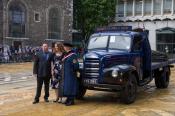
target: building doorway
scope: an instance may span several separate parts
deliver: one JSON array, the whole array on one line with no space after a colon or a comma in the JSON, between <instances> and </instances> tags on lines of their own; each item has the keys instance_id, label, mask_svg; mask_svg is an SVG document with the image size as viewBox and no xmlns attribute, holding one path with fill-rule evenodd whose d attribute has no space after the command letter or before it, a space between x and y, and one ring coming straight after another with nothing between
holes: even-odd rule
<instances>
[{"instance_id":1,"label":"building doorway","mask_svg":"<svg viewBox=\"0 0 175 116\"><path fill-rule=\"evenodd\" d=\"M175 28L166 27L161 29L156 30L156 45L157 51L163 52L168 54L171 58L174 57L175 57Z\"/></svg>"}]
</instances>

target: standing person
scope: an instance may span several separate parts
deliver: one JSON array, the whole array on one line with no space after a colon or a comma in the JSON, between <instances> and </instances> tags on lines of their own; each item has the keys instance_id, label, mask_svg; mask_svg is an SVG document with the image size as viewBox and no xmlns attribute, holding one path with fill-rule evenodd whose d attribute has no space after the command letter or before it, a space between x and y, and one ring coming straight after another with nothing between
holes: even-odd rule
<instances>
[{"instance_id":1,"label":"standing person","mask_svg":"<svg viewBox=\"0 0 175 116\"><path fill-rule=\"evenodd\" d=\"M36 94L33 104L39 103L39 99L41 94L41 91L43 83L44 81L45 89L45 94L44 98L45 102L49 102L48 98L49 96L49 84L51 76L51 65L53 57L52 53L48 51L48 45L47 43L43 43L42 48L42 50L40 51L35 55L34 62L33 74L36 75L37 79L37 87Z\"/></svg>"},{"instance_id":2,"label":"standing person","mask_svg":"<svg viewBox=\"0 0 175 116\"><path fill-rule=\"evenodd\" d=\"M22 56L23 52L22 47L23 46L19 45L18 50L18 61L21 62L22 62Z\"/></svg>"},{"instance_id":3,"label":"standing person","mask_svg":"<svg viewBox=\"0 0 175 116\"><path fill-rule=\"evenodd\" d=\"M53 63L53 74L51 75L53 75L52 79L53 77L52 82L52 88L55 89L56 99L54 102L62 103L61 102L62 99L60 98L59 91L59 87L60 81L62 77L62 59L64 55L63 56L64 51L63 44L59 42L57 42L56 44L55 42L55 47L53 48L55 48L54 52Z\"/></svg>"},{"instance_id":4,"label":"standing person","mask_svg":"<svg viewBox=\"0 0 175 116\"><path fill-rule=\"evenodd\" d=\"M64 49L66 52L66 56L65 54L63 60L62 58L63 66L63 79L62 84L63 84L61 89L64 97L67 97L67 99L65 103L66 106L69 106L74 104L74 100L77 93L78 87L78 81L76 75L76 71L78 70L79 66L77 59L77 56L72 50L73 45L69 43L64 43Z\"/></svg>"},{"instance_id":5,"label":"standing person","mask_svg":"<svg viewBox=\"0 0 175 116\"><path fill-rule=\"evenodd\" d=\"M9 61L9 50L7 45L5 45L3 50L3 54L5 59L5 63L8 63Z\"/></svg>"}]
</instances>

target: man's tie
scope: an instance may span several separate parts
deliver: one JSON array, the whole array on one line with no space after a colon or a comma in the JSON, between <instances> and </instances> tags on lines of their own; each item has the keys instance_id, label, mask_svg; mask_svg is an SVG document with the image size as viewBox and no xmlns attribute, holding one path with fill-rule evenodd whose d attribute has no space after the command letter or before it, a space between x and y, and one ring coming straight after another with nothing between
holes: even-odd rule
<instances>
[{"instance_id":1,"label":"man's tie","mask_svg":"<svg viewBox=\"0 0 175 116\"><path fill-rule=\"evenodd\" d=\"M48 53L45 52L44 55L45 60L48 60Z\"/></svg>"}]
</instances>

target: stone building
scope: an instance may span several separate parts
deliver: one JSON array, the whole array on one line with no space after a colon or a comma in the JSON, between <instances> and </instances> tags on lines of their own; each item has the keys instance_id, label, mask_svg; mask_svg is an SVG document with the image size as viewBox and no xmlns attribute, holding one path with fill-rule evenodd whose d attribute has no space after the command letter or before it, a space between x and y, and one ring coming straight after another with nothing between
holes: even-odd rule
<instances>
[{"instance_id":1,"label":"stone building","mask_svg":"<svg viewBox=\"0 0 175 116\"><path fill-rule=\"evenodd\" d=\"M26 45L30 45L34 46L39 45L44 41L49 41L47 42L52 43L56 41L61 41L65 40L67 41L71 41L72 36L73 4L73 0L0 0L0 43L3 44L13 45L17 47L20 45L24 46Z\"/></svg>"},{"instance_id":2,"label":"stone building","mask_svg":"<svg viewBox=\"0 0 175 116\"><path fill-rule=\"evenodd\" d=\"M152 49L160 51L169 53L170 54L175 54L175 0L118 0L117 6L116 9L116 25L124 25L131 26L134 28L144 28L149 31L149 38Z\"/></svg>"}]
</instances>

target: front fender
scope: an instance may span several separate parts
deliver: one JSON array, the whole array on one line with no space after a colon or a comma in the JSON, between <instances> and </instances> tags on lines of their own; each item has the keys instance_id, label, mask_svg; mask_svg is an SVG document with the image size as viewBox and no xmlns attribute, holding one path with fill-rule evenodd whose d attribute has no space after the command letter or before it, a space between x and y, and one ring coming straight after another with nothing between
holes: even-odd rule
<instances>
[{"instance_id":1,"label":"front fender","mask_svg":"<svg viewBox=\"0 0 175 116\"><path fill-rule=\"evenodd\" d=\"M126 82L124 78L126 76L123 76L129 72L135 71L136 69L135 67L131 65L123 64L124 65L119 65L113 66L109 68L105 68L103 71L103 77L104 83L111 84L117 84L121 85L125 83Z\"/></svg>"}]
</instances>

